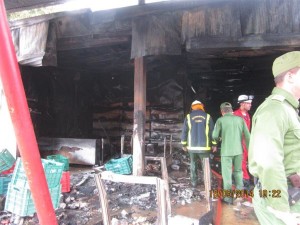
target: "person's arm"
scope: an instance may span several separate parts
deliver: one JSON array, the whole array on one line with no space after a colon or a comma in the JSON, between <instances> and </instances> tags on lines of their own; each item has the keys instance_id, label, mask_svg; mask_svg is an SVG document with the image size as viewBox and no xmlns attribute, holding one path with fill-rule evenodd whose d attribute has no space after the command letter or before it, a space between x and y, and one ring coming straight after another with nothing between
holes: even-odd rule
<instances>
[{"instance_id":1,"label":"person's arm","mask_svg":"<svg viewBox=\"0 0 300 225\"><path fill-rule=\"evenodd\" d=\"M288 121L289 114L286 113L282 104L274 103L264 107L263 112L259 112L252 122L252 129L249 150L249 170L254 176L258 176L260 182L262 186L262 191L267 191L266 205L278 211L289 212L290 208L288 200L287 185L287 180L285 172L285 168L283 163L284 157L284 152L283 148L285 135L287 131ZM280 197L272 194L276 193L280 193Z\"/></svg>"},{"instance_id":2,"label":"person's arm","mask_svg":"<svg viewBox=\"0 0 300 225\"><path fill-rule=\"evenodd\" d=\"M212 133L214 129L214 123L212 118L210 116L209 125L209 138L211 141L211 143L209 143L213 146L216 146L217 144L216 140L215 142L214 139L212 137Z\"/></svg>"},{"instance_id":3,"label":"person's arm","mask_svg":"<svg viewBox=\"0 0 300 225\"><path fill-rule=\"evenodd\" d=\"M213 142L217 144L220 138L219 139L221 130L221 125L219 119L217 120L212 133L212 138Z\"/></svg>"}]
</instances>

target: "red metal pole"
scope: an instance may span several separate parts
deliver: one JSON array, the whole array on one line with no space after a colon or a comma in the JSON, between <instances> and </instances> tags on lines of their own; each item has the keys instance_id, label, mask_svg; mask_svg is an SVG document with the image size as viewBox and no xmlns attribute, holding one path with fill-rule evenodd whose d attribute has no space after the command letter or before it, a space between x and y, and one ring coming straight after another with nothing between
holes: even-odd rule
<instances>
[{"instance_id":1,"label":"red metal pole","mask_svg":"<svg viewBox=\"0 0 300 225\"><path fill-rule=\"evenodd\" d=\"M34 203L37 211L37 215L39 220L39 224L44 225L57 225L56 216L53 207L41 161L40 155L30 115L23 85L14 47L13 44L10 31L7 20L5 7L3 0L0 0L0 54L1 58L0 63L0 76L2 81L4 92L6 96L11 118L16 136L18 147L20 151L21 157L28 180L30 189L32 193Z\"/></svg>"}]
</instances>

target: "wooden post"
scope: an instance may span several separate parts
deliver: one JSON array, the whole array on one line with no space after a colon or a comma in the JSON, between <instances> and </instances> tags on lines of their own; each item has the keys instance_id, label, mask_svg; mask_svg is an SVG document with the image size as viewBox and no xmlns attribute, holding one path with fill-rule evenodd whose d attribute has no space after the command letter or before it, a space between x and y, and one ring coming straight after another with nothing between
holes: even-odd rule
<instances>
[{"instance_id":1,"label":"wooden post","mask_svg":"<svg viewBox=\"0 0 300 225\"><path fill-rule=\"evenodd\" d=\"M107 194L105 188L105 186L100 176L101 175L95 175L96 184L98 189L100 201L100 203L102 211L103 224L106 225L110 225L111 218L110 217L109 208L107 198Z\"/></svg>"},{"instance_id":2,"label":"wooden post","mask_svg":"<svg viewBox=\"0 0 300 225\"><path fill-rule=\"evenodd\" d=\"M135 63L134 82L134 113L133 136L133 175L138 176L142 176L144 172L144 164L145 146L144 133L145 135L146 100L146 72L144 58L143 57L139 58L135 58L134 65Z\"/></svg>"}]
</instances>

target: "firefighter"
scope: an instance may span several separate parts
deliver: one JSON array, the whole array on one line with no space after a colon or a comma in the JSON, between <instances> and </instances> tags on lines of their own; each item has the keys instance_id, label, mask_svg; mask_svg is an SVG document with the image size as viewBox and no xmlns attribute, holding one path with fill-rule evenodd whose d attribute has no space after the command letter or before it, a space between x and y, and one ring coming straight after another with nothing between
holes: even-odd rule
<instances>
[{"instance_id":1,"label":"firefighter","mask_svg":"<svg viewBox=\"0 0 300 225\"><path fill-rule=\"evenodd\" d=\"M212 141L211 137L212 131L214 127L214 123L210 115L204 111L204 105L200 101L196 100L191 104L191 111L186 117L184 121L181 138L182 147L184 151L189 153L190 159L190 173L191 183L193 187L196 187L198 183L198 179L197 168L198 168L197 161L200 158L201 162L204 175L204 180L206 196L208 201L208 194L211 188L211 173L209 163L209 158L211 151Z\"/></svg>"}]
</instances>

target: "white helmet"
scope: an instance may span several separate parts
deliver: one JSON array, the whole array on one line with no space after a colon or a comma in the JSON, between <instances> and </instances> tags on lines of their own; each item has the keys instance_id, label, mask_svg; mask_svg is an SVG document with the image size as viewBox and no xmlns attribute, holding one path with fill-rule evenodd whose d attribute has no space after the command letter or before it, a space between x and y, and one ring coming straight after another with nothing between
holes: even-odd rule
<instances>
[{"instance_id":1,"label":"white helmet","mask_svg":"<svg viewBox=\"0 0 300 225\"><path fill-rule=\"evenodd\" d=\"M250 96L246 95L240 95L238 98L238 103L247 102L248 103L252 103L252 99L255 97L252 95L248 95Z\"/></svg>"},{"instance_id":2,"label":"white helmet","mask_svg":"<svg viewBox=\"0 0 300 225\"><path fill-rule=\"evenodd\" d=\"M194 102L193 101L191 105L194 106L192 105L197 105L198 104L203 105L200 101L196 100Z\"/></svg>"}]
</instances>

